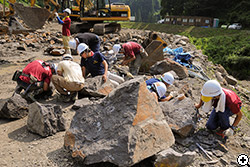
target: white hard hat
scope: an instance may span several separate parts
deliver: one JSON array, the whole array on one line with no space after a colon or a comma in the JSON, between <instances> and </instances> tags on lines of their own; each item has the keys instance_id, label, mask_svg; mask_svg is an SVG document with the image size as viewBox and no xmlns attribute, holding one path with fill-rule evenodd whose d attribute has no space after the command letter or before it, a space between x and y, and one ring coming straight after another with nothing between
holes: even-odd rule
<instances>
[{"instance_id":1,"label":"white hard hat","mask_svg":"<svg viewBox=\"0 0 250 167\"><path fill-rule=\"evenodd\" d=\"M84 51L89 48L88 45L84 44L86 43L82 43L78 45L77 50L78 54L80 54Z\"/></svg>"},{"instance_id":2,"label":"white hard hat","mask_svg":"<svg viewBox=\"0 0 250 167\"><path fill-rule=\"evenodd\" d=\"M76 40L75 39L71 39L68 44L70 45L68 46L72 49L76 49Z\"/></svg>"},{"instance_id":3,"label":"white hard hat","mask_svg":"<svg viewBox=\"0 0 250 167\"><path fill-rule=\"evenodd\" d=\"M73 60L73 57L69 54L64 54L62 58L64 60L69 60L69 59Z\"/></svg>"},{"instance_id":4,"label":"white hard hat","mask_svg":"<svg viewBox=\"0 0 250 167\"><path fill-rule=\"evenodd\" d=\"M116 55L119 51L121 49L121 45L119 44L115 44L113 47L114 54Z\"/></svg>"},{"instance_id":5,"label":"white hard hat","mask_svg":"<svg viewBox=\"0 0 250 167\"><path fill-rule=\"evenodd\" d=\"M71 14L71 10L68 8L67 8L62 12L66 12L70 15Z\"/></svg>"},{"instance_id":6,"label":"white hard hat","mask_svg":"<svg viewBox=\"0 0 250 167\"><path fill-rule=\"evenodd\" d=\"M170 85L172 85L174 81L174 78L172 74L168 72L165 73L161 76L162 80Z\"/></svg>"},{"instance_id":7,"label":"white hard hat","mask_svg":"<svg viewBox=\"0 0 250 167\"><path fill-rule=\"evenodd\" d=\"M160 82L156 82L152 84L154 85L153 86L156 90L159 97L160 98L164 96L166 92L167 89L164 83Z\"/></svg>"},{"instance_id":8,"label":"white hard hat","mask_svg":"<svg viewBox=\"0 0 250 167\"><path fill-rule=\"evenodd\" d=\"M202 89L201 92L202 96L209 97L214 97L220 95L222 93L222 89L218 81L214 80L210 80L208 81L204 84Z\"/></svg>"}]
</instances>

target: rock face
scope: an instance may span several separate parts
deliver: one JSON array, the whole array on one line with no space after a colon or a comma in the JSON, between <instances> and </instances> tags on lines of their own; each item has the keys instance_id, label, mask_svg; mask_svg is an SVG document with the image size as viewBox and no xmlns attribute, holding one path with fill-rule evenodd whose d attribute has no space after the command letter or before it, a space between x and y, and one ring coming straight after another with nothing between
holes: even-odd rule
<instances>
[{"instance_id":1,"label":"rock face","mask_svg":"<svg viewBox=\"0 0 250 167\"><path fill-rule=\"evenodd\" d=\"M187 77L188 77L188 72L187 68L174 61L169 59L166 59L162 61L159 61L156 63L151 67L149 72L153 75L162 74L164 73L172 70L178 75L179 79L183 79Z\"/></svg>"},{"instance_id":2,"label":"rock face","mask_svg":"<svg viewBox=\"0 0 250 167\"><path fill-rule=\"evenodd\" d=\"M65 130L65 120L62 116L63 113L61 107L56 105L48 104L41 104L37 102L33 102L29 107L29 112L28 116L27 125L28 130L32 132L40 135L44 137L46 137L55 134L56 132Z\"/></svg>"},{"instance_id":3,"label":"rock face","mask_svg":"<svg viewBox=\"0 0 250 167\"><path fill-rule=\"evenodd\" d=\"M84 87L79 94L80 94L81 97L104 97L110 93L114 88L114 86L108 79L104 84L102 77L103 76L97 76L93 78L87 78L85 81L85 85Z\"/></svg>"},{"instance_id":4,"label":"rock face","mask_svg":"<svg viewBox=\"0 0 250 167\"><path fill-rule=\"evenodd\" d=\"M225 78L228 83L228 84L232 85L236 85L238 83L237 79L236 79L232 76L230 76L226 75Z\"/></svg>"},{"instance_id":5,"label":"rock face","mask_svg":"<svg viewBox=\"0 0 250 167\"><path fill-rule=\"evenodd\" d=\"M161 102L160 105L161 108L166 118L166 120L173 131L180 135L182 137L186 137L192 133L194 131L196 122L195 118L196 116L196 112L193 105L193 101L189 98L186 98L181 101L177 100L173 100L165 102Z\"/></svg>"},{"instance_id":6,"label":"rock face","mask_svg":"<svg viewBox=\"0 0 250 167\"><path fill-rule=\"evenodd\" d=\"M21 95L15 93L14 95L7 100L0 111L0 116L1 118L16 119L22 118L28 115L28 106L27 102L23 97L22 99Z\"/></svg>"},{"instance_id":7,"label":"rock face","mask_svg":"<svg viewBox=\"0 0 250 167\"><path fill-rule=\"evenodd\" d=\"M83 98L81 99L77 99L74 104L73 103L72 109L76 110L83 107L84 106L89 104L93 104L93 102L88 99L90 98Z\"/></svg>"},{"instance_id":8,"label":"rock face","mask_svg":"<svg viewBox=\"0 0 250 167\"><path fill-rule=\"evenodd\" d=\"M184 167L190 165L193 161L194 158L196 154L195 152L187 152L183 154L181 153L179 153L170 148L161 152L156 155L157 158L154 164L155 164L155 167L174 167Z\"/></svg>"},{"instance_id":9,"label":"rock face","mask_svg":"<svg viewBox=\"0 0 250 167\"><path fill-rule=\"evenodd\" d=\"M121 166L130 166L165 149L169 148L175 141L173 134L167 123L164 119L164 116L158 103L153 97L147 89L144 79L141 77L139 78L133 79L120 85L106 97L100 101L94 104L85 106L77 111L65 136L64 145L66 148L72 151L72 156L84 159L84 164L90 164L102 162L109 162Z\"/></svg>"},{"instance_id":10,"label":"rock face","mask_svg":"<svg viewBox=\"0 0 250 167\"><path fill-rule=\"evenodd\" d=\"M148 54L148 57L144 58L143 57L141 68L140 66L140 71L144 72L148 72L151 66L155 64L158 61L160 61L164 59L163 53L163 49L162 42L158 41L155 41L155 40L151 42L145 49Z\"/></svg>"}]
</instances>

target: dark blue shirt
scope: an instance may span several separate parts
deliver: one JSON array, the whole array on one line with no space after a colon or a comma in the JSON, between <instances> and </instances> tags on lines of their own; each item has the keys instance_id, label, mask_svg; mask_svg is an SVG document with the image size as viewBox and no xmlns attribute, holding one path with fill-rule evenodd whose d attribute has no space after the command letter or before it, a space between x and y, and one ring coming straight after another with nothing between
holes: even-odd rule
<instances>
[{"instance_id":1,"label":"dark blue shirt","mask_svg":"<svg viewBox=\"0 0 250 167\"><path fill-rule=\"evenodd\" d=\"M105 59L104 60L104 55L99 52L95 52L94 55L85 59L86 58L81 58L81 64L80 64L82 68L84 66L89 73L90 71L91 76L94 77L99 75L103 75L105 71L104 65L102 63Z\"/></svg>"},{"instance_id":2,"label":"dark blue shirt","mask_svg":"<svg viewBox=\"0 0 250 167\"><path fill-rule=\"evenodd\" d=\"M162 82L161 78L157 79L158 78L152 78L148 80L146 80L147 89L148 88L152 93L152 89L150 89L153 83L160 82ZM165 94L164 96L159 99L162 99L166 98Z\"/></svg>"}]
</instances>

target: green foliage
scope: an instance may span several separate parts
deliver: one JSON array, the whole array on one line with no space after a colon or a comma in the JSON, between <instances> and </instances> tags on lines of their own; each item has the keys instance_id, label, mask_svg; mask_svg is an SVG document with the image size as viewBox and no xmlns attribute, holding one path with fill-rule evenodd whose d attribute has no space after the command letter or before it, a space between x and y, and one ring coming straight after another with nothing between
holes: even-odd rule
<instances>
[{"instance_id":1,"label":"green foliage","mask_svg":"<svg viewBox=\"0 0 250 167\"><path fill-rule=\"evenodd\" d=\"M249 35L245 34L235 34L237 35L225 36L226 35L220 36L216 36L208 38L204 37L202 38L196 38L191 36L189 37L191 42L196 45L197 48L203 50L204 54L208 56L209 60L210 60L217 64L221 64L225 67L227 71L236 77L240 79L249 79L250 73L249 67L250 65L250 45L249 43L250 39Z\"/></svg>"},{"instance_id":2,"label":"green foliage","mask_svg":"<svg viewBox=\"0 0 250 167\"><path fill-rule=\"evenodd\" d=\"M246 107L242 106L241 110L245 116L246 116L249 121L250 121L250 112ZM250 122L248 122L249 123L250 125Z\"/></svg>"}]
</instances>

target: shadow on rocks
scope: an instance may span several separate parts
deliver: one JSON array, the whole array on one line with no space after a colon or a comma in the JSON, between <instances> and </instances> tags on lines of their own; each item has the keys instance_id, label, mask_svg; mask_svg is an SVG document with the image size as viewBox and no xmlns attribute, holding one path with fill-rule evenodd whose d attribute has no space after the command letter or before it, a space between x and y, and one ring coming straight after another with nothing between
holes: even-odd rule
<instances>
[{"instance_id":1,"label":"shadow on rocks","mask_svg":"<svg viewBox=\"0 0 250 167\"><path fill-rule=\"evenodd\" d=\"M17 129L10 133L8 135L9 138L15 140L22 142L30 142L41 139L41 137L39 135L32 133L27 130L27 126L26 125L22 127L18 129Z\"/></svg>"},{"instance_id":2,"label":"shadow on rocks","mask_svg":"<svg viewBox=\"0 0 250 167\"><path fill-rule=\"evenodd\" d=\"M58 167L65 167L69 166L80 167L118 167L117 165L107 162L103 162L89 165L85 165L81 159L79 162L79 159L75 159L71 157L71 153L63 148L60 148L60 149L50 152L47 155L48 159L49 159L55 163L56 163ZM132 166L133 167L151 167L155 166L153 164L155 158L156 157L152 156Z\"/></svg>"},{"instance_id":3,"label":"shadow on rocks","mask_svg":"<svg viewBox=\"0 0 250 167\"><path fill-rule=\"evenodd\" d=\"M12 121L11 119L4 119L0 118L0 125L6 124Z\"/></svg>"}]
</instances>

